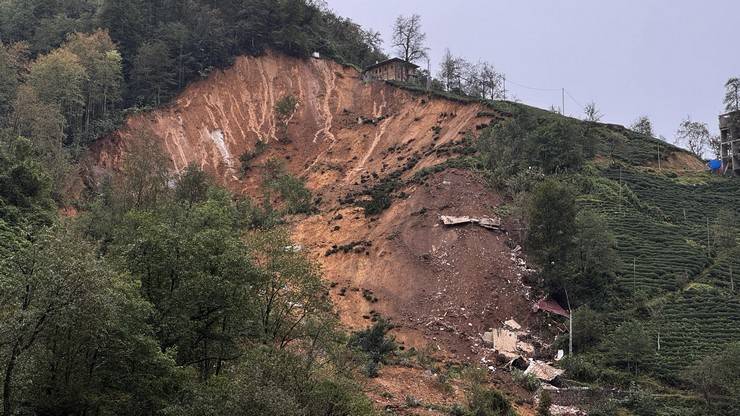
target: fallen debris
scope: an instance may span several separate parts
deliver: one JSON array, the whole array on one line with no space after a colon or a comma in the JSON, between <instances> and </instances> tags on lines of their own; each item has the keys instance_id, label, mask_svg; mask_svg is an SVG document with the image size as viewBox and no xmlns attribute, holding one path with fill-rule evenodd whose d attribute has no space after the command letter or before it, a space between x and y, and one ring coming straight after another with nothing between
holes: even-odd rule
<instances>
[{"instance_id":1,"label":"fallen debris","mask_svg":"<svg viewBox=\"0 0 740 416\"><path fill-rule=\"evenodd\" d=\"M544 362L540 361L531 361L528 367L524 372L524 374L532 374L539 379L547 382L551 382L564 373L564 370L555 368Z\"/></svg>"},{"instance_id":2,"label":"fallen debris","mask_svg":"<svg viewBox=\"0 0 740 416\"><path fill-rule=\"evenodd\" d=\"M532 308L534 312L543 311L549 312L558 315L568 318L570 315L567 311L554 300L545 298L543 298L534 304Z\"/></svg>"},{"instance_id":3,"label":"fallen debris","mask_svg":"<svg viewBox=\"0 0 740 416\"><path fill-rule=\"evenodd\" d=\"M440 218L443 224L449 226L468 224L474 224L490 230L498 231L502 229L502 223L500 218L496 218L484 217L478 218L466 216L448 216L442 215Z\"/></svg>"},{"instance_id":4,"label":"fallen debris","mask_svg":"<svg viewBox=\"0 0 740 416\"><path fill-rule=\"evenodd\" d=\"M518 336L514 332L504 329L496 329L485 333L482 336L484 343L490 344L496 350L500 352L513 353L517 351Z\"/></svg>"},{"instance_id":5,"label":"fallen debris","mask_svg":"<svg viewBox=\"0 0 740 416\"><path fill-rule=\"evenodd\" d=\"M513 330L517 330L521 329L521 325L518 324L515 320L511 319L506 321L503 324Z\"/></svg>"}]
</instances>

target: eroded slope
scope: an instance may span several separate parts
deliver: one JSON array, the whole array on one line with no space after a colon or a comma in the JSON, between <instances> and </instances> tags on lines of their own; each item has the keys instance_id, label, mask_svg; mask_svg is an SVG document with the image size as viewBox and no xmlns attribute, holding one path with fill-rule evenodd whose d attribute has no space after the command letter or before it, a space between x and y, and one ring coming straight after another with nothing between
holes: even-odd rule
<instances>
[{"instance_id":1,"label":"eroded slope","mask_svg":"<svg viewBox=\"0 0 740 416\"><path fill-rule=\"evenodd\" d=\"M130 139L143 131L151 132L170 156L173 170L180 173L189 163L195 163L231 190L258 197L262 163L273 156L284 160L292 174L302 177L320 202L317 215L292 218L295 241L323 265L325 278L332 283L331 296L344 323L353 328L368 326L378 313L400 324L398 335L408 346L429 347L452 360L493 359L491 349L483 349L480 334L511 317L526 326L530 310L527 289L522 283L522 261L512 253L516 240L505 231L493 231L470 225L447 227L440 224L439 215L492 216L501 199L475 175L463 170L449 169L429 175L422 181L409 181L415 173L449 159L462 141L503 116L478 104L466 104L412 93L381 82L364 83L355 69L324 60L301 60L270 54L264 57L239 57L234 67L194 84L167 108L129 117L123 130L95 145L85 174L92 180L104 170L120 168ZM376 216L366 217L362 209L352 203L363 191L393 177L403 184L393 192L397 195L391 207ZM289 121L286 138L281 135L274 108L276 101L292 94L299 102ZM244 176L240 171L239 155L254 150L259 141L267 146ZM355 244L351 250L332 253L332 248Z\"/></svg>"}]
</instances>

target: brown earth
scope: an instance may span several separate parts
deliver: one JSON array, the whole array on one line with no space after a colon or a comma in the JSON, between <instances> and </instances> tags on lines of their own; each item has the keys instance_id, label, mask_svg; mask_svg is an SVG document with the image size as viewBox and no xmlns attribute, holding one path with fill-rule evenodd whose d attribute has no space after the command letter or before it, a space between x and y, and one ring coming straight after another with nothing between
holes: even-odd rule
<instances>
[{"instance_id":1,"label":"brown earth","mask_svg":"<svg viewBox=\"0 0 740 416\"><path fill-rule=\"evenodd\" d=\"M355 69L325 60L303 60L271 54L260 57L240 57L231 69L214 73L208 79L192 84L166 108L129 117L123 130L95 144L82 174L89 183L106 170L120 168L129 140L141 130L151 131L170 157L174 172L181 172L190 162L198 165L231 190L259 196L260 164L272 156L281 158L293 174L302 177L315 195L321 198L319 214L291 219L294 239L311 256L321 263L326 280L332 284L331 295L342 321L351 329L367 327L378 314L397 323L396 335L406 348L429 351L445 362L475 362L487 367L495 360L492 350L483 346L480 334L512 317L526 329L534 326L529 290L521 281L528 268L512 250L517 244L514 233L493 231L472 225L449 227L440 224L439 215L493 216L502 199L478 177L468 171L447 169L400 188L391 207L376 217L367 218L361 209L339 200L399 172L403 180L450 157L450 149L466 135L503 117L477 104L464 104L412 93L381 82L364 83ZM428 402L445 405L462 400L459 391L437 394L416 383L421 371L388 366L373 383L391 391L397 406L409 394ZM273 109L276 102L289 94L300 102L290 121L286 138L280 136ZM254 149L258 140L267 144L266 152L253 161L254 168L242 179L239 172L239 155ZM332 247L359 242L350 251L326 255ZM376 394L378 404L389 404ZM513 387L507 390L522 397Z\"/></svg>"}]
</instances>

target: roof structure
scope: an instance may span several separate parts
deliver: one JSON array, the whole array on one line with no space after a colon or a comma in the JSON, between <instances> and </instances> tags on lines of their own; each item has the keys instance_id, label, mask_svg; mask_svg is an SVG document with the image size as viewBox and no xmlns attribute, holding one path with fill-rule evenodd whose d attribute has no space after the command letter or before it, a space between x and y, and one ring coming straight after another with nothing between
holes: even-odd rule
<instances>
[{"instance_id":1,"label":"roof structure","mask_svg":"<svg viewBox=\"0 0 740 416\"><path fill-rule=\"evenodd\" d=\"M568 318L570 315L567 311L554 300L552 299L543 298L533 305L534 312L542 310L548 312Z\"/></svg>"},{"instance_id":2,"label":"roof structure","mask_svg":"<svg viewBox=\"0 0 740 416\"><path fill-rule=\"evenodd\" d=\"M403 60L404 59L393 57L395 58L388 59L384 61L378 62L365 68L365 71L368 71L374 69L374 68L398 62L414 68L414 69L419 68L419 66L407 61Z\"/></svg>"}]
</instances>

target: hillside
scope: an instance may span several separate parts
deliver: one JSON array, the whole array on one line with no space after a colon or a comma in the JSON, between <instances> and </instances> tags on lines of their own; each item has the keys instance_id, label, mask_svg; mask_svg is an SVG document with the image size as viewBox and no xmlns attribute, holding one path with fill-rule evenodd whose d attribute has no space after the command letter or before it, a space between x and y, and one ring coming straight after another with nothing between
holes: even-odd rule
<instances>
[{"instance_id":1,"label":"hillside","mask_svg":"<svg viewBox=\"0 0 740 416\"><path fill-rule=\"evenodd\" d=\"M120 169L130 140L145 130L154 136L170 158L170 170L181 172L193 162L234 192L260 199L263 164L274 157L284 161L290 173L303 179L318 205L314 214L293 216L290 221L294 241L321 264L324 278L331 284L331 298L342 322L349 328L362 329L380 316L393 320L397 339L418 350L432 350L441 362L496 362L496 353L481 342L482 334L509 319L516 320L536 347L535 355L547 354L555 336L530 309L539 294L526 283L533 270L515 247L523 244L520 218L509 213L512 197L489 185L483 164L468 156L476 152L476 136L503 120L530 113L542 120L560 120L558 115L507 101L488 103L447 94L429 94L414 87L362 81L356 69L327 60L299 59L271 53L264 56L238 58L234 66L191 85L166 108L129 117L124 129L94 144L82 176L92 186L108 171ZM604 214L615 237L620 262L616 281L616 298L608 300L608 329L632 315L646 322L654 336L661 327L661 351L650 360L657 377L674 381L689 361L719 350L722 342L737 341L738 296L726 292L726 255L715 258L702 247L707 218L715 219L716 211L706 211L709 200L732 206L736 194L734 181L702 177L702 163L682 150L618 126L567 121L583 125L594 144L595 161L570 180L582 190L578 205ZM471 226L445 227L439 216L504 217L502 232ZM284 97L296 97L297 104L283 129L274 109ZM389 405L396 406L414 373L395 373L386 389L401 389ZM648 305L665 300L660 317L633 303L637 295ZM512 388L510 379L498 375L501 388L528 401L528 395ZM239 156L250 153L247 169L243 169ZM711 331L712 337L700 337L699 327ZM381 395L375 401L388 402Z\"/></svg>"},{"instance_id":2,"label":"hillside","mask_svg":"<svg viewBox=\"0 0 740 416\"><path fill-rule=\"evenodd\" d=\"M443 318L460 331L442 334L456 359L472 355L470 348L478 334L500 321L514 317L525 323L528 306L505 235L476 228L447 229L439 225L439 215L491 215L502 199L479 178L460 169L441 172L423 182L411 183L415 175L461 152L466 135L504 116L478 105L419 96L383 83L362 83L356 70L327 60L302 60L271 54L257 58L239 58L234 68L215 74L205 81L192 85L167 108L129 118L123 131L95 145L88 172L119 167L129 137L143 128L152 130L172 160L172 170L180 171L193 162L232 190L260 198L261 164L274 156L284 160L290 172L304 179L319 203L319 214L294 219L293 238L322 263L325 278L336 285L332 293L343 320L354 327L364 327L373 311L390 318L415 332L426 333L430 317ZM405 183L387 191L398 201L378 217L366 217L358 203L382 184ZM287 139L279 137L273 109L280 97L294 95L299 103L287 129ZM256 167L241 178L239 156L255 149L259 140L267 147L251 164ZM501 292L501 297L516 294L510 307L484 310L490 292ZM333 247L355 245L349 252L326 255ZM370 290L379 301L371 303L362 298L362 292ZM407 338L413 345L418 336L410 333Z\"/></svg>"}]
</instances>

